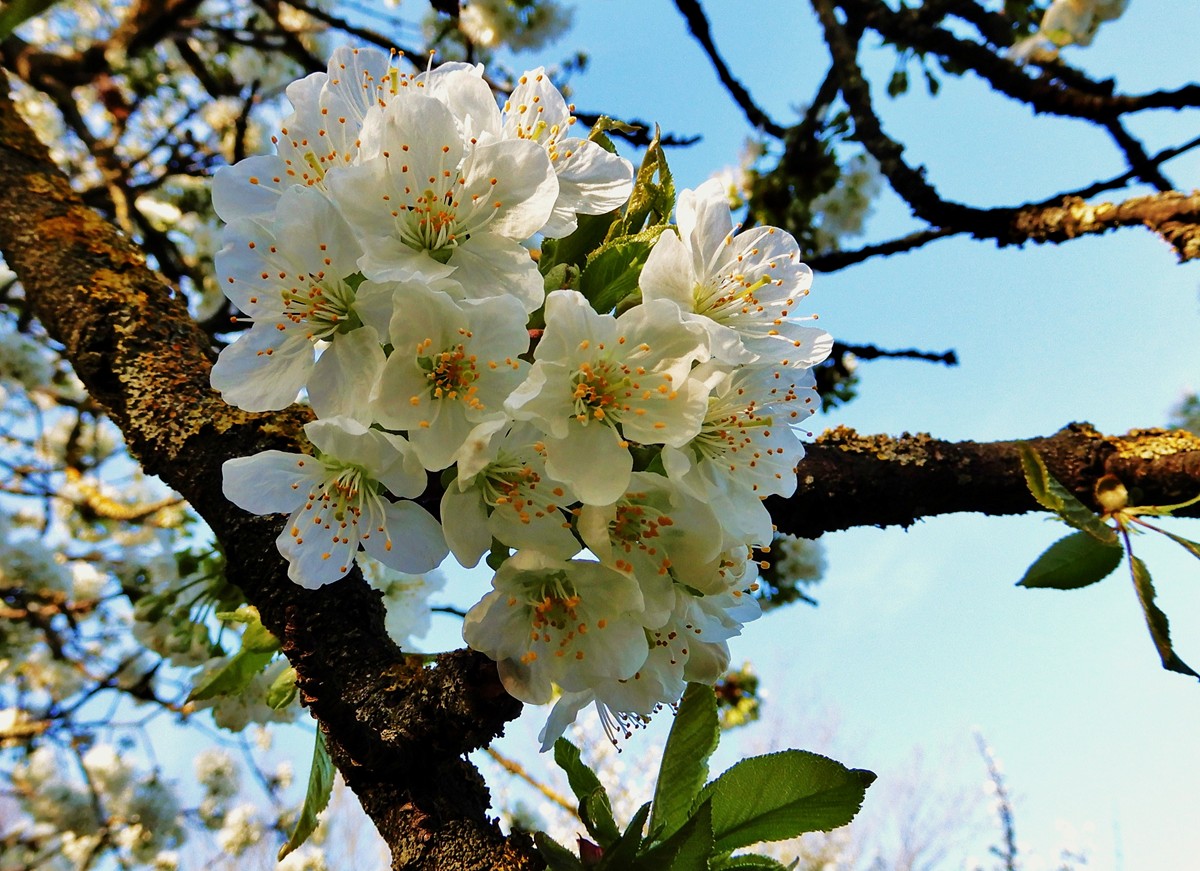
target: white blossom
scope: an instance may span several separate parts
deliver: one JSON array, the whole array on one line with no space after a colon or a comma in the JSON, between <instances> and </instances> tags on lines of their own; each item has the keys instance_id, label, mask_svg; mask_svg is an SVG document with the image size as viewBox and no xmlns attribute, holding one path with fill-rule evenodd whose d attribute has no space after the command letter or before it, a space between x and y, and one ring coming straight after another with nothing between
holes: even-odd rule
<instances>
[{"instance_id":1,"label":"white blossom","mask_svg":"<svg viewBox=\"0 0 1200 871\"><path fill-rule=\"evenodd\" d=\"M227 498L248 511L260 514L290 512L289 520L276 542L281 553L290 560L289 578L313 589L345 576L361 544L372 557L397 570L419 573L436 567L447 552L439 524L427 511L405 498L395 503L384 495L385 490L404 498L420 495L427 480L411 446L399 436L368 429L346 417L307 423L305 433L322 454L319 458L273 450L225 462L223 490Z\"/></svg>"}]
</instances>

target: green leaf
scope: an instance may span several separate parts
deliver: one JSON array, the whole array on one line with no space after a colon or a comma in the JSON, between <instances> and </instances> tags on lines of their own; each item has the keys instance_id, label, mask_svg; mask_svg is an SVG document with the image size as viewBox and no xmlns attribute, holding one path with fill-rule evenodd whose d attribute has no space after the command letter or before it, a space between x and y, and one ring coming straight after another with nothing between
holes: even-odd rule
<instances>
[{"instance_id":1,"label":"green leaf","mask_svg":"<svg viewBox=\"0 0 1200 871\"><path fill-rule=\"evenodd\" d=\"M1181 503L1159 506L1134 506L1126 509L1126 513L1137 515L1155 515L1160 516L1171 515L1176 511L1190 506L1200 502L1200 494L1194 498Z\"/></svg>"},{"instance_id":2,"label":"green leaf","mask_svg":"<svg viewBox=\"0 0 1200 871\"><path fill-rule=\"evenodd\" d=\"M689 812L707 777L707 762L719 742L719 729L715 696L711 686L693 683L688 685L680 704L665 747L653 798L653 810L650 820L651 837L662 839L679 829L688 818Z\"/></svg>"},{"instance_id":3,"label":"green leaf","mask_svg":"<svg viewBox=\"0 0 1200 871\"><path fill-rule=\"evenodd\" d=\"M1200 543L1195 542L1163 530L1162 532L1172 540L1179 544L1186 549L1193 555L1200 559Z\"/></svg>"},{"instance_id":4,"label":"green leaf","mask_svg":"<svg viewBox=\"0 0 1200 871\"><path fill-rule=\"evenodd\" d=\"M1106 524L1090 509L1077 499L1072 492L1050 475L1040 455L1025 443L1017 445L1029 490L1039 504L1058 515L1060 519L1077 529L1088 533L1102 543L1114 545L1118 544L1116 532Z\"/></svg>"},{"instance_id":5,"label":"green leaf","mask_svg":"<svg viewBox=\"0 0 1200 871\"><path fill-rule=\"evenodd\" d=\"M1053 544L1031 565L1018 585L1031 588L1078 589L1099 581L1113 572L1120 563L1124 552L1120 546L1103 544L1087 532L1076 532L1061 539Z\"/></svg>"},{"instance_id":6,"label":"green leaf","mask_svg":"<svg viewBox=\"0 0 1200 871\"><path fill-rule=\"evenodd\" d=\"M9 0L0 11L0 39L6 39L19 26L27 20L45 11L55 4L60 0Z\"/></svg>"},{"instance_id":7,"label":"green leaf","mask_svg":"<svg viewBox=\"0 0 1200 871\"><path fill-rule=\"evenodd\" d=\"M209 674L199 683L195 685L188 697L188 701L198 701L224 695L235 695L245 690L255 676L261 672L274 657L274 653L241 651L235 655L221 668Z\"/></svg>"},{"instance_id":8,"label":"green leaf","mask_svg":"<svg viewBox=\"0 0 1200 871\"><path fill-rule=\"evenodd\" d=\"M588 139L598 144L610 153L617 153L616 147L606 133L610 130L616 130L628 134L637 132L640 128L612 118L602 114L596 121L588 135Z\"/></svg>"},{"instance_id":9,"label":"green leaf","mask_svg":"<svg viewBox=\"0 0 1200 871\"><path fill-rule=\"evenodd\" d=\"M645 225L654 226L667 223L674 208L676 196L672 176L667 164L665 153L661 145L661 132L656 125L655 135L648 148L634 180L634 186L621 225L621 232L616 232L617 224L610 230L608 239L621 235L631 235L641 231Z\"/></svg>"},{"instance_id":10,"label":"green leaf","mask_svg":"<svg viewBox=\"0 0 1200 871\"><path fill-rule=\"evenodd\" d=\"M535 832L533 837L538 852L545 861L550 871L583 871L582 863L571 851L559 844L543 832Z\"/></svg>"},{"instance_id":11,"label":"green leaf","mask_svg":"<svg viewBox=\"0 0 1200 871\"><path fill-rule=\"evenodd\" d=\"M705 799L697 808L695 812L674 835L643 855L633 867L637 871L659 871L664 868L673 871L708 871L708 861L714 850L714 837L712 819L713 813L711 803Z\"/></svg>"},{"instance_id":12,"label":"green leaf","mask_svg":"<svg viewBox=\"0 0 1200 871\"><path fill-rule=\"evenodd\" d=\"M579 279L579 290L588 300L595 311L605 313L612 311L624 298L637 291L640 273L653 246L651 242L639 239L608 244L589 261Z\"/></svg>"},{"instance_id":13,"label":"green leaf","mask_svg":"<svg viewBox=\"0 0 1200 871\"><path fill-rule=\"evenodd\" d=\"M604 856L599 868L615 871L624 871L634 865L637 854L642 844L642 835L646 820L651 808L650 803L644 803L634 815L630 823L620 838L605 849Z\"/></svg>"},{"instance_id":14,"label":"green leaf","mask_svg":"<svg viewBox=\"0 0 1200 871\"><path fill-rule=\"evenodd\" d=\"M244 624L246 628L243 632L241 650L258 653L273 653L281 648L279 640L262 625L257 607L246 605L232 612L217 612L216 617L223 621Z\"/></svg>"},{"instance_id":15,"label":"green leaf","mask_svg":"<svg viewBox=\"0 0 1200 871\"><path fill-rule=\"evenodd\" d=\"M318 815L328 804L332 790L335 770L327 750L323 733L318 726L317 731L312 762L306 795L296 825L288 842L281 847L277 859L281 860L304 843L316 828L318 823Z\"/></svg>"},{"instance_id":16,"label":"green leaf","mask_svg":"<svg viewBox=\"0 0 1200 871\"><path fill-rule=\"evenodd\" d=\"M742 854L740 855L730 856L710 864L710 871L761 871L789 871L789 867L770 857L756 854Z\"/></svg>"},{"instance_id":17,"label":"green leaf","mask_svg":"<svg viewBox=\"0 0 1200 871\"><path fill-rule=\"evenodd\" d=\"M554 758L557 765L566 773L570 787L578 800L581 818L588 830L602 847L606 847L618 839L620 834L612 815L611 805L606 792L594 772L582 762L579 749L564 738L559 738L554 744Z\"/></svg>"},{"instance_id":18,"label":"green leaf","mask_svg":"<svg viewBox=\"0 0 1200 871\"><path fill-rule=\"evenodd\" d=\"M281 646L277 638L262 625L257 608L246 605L232 612L219 612L215 615L224 622L242 623L245 627L241 639L241 650L236 654L221 668L207 675L200 683L196 684L188 697L189 701L203 700L222 695L235 695L244 691L254 677L267 666Z\"/></svg>"},{"instance_id":19,"label":"green leaf","mask_svg":"<svg viewBox=\"0 0 1200 871\"><path fill-rule=\"evenodd\" d=\"M743 760L704 788L697 801L712 801L712 819L716 849L725 851L764 841L784 840L811 831L827 831L849 823L860 808L866 790L876 777L873 772L848 768L833 760L806 751L788 750Z\"/></svg>"},{"instance_id":20,"label":"green leaf","mask_svg":"<svg viewBox=\"0 0 1200 871\"><path fill-rule=\"evenodd\" d=\"M1152 639L1159 654L1163 667L1168 670L1199 678L1200 676L1176 655L1171 644L1167 616L1154 604L1155 592L1149 572L1142 560L1131 555L1130 559L1133 582L1139 598Z\"/></svg>"},{"instance_id":21,"label":"green leaf","mask_svg":"<svg viewBox=\"0 0 1200 871\"><path fill-rule=\"evenodd\" d=\"M275 710L281 710L291 704L297 696L296 671L293 667L289 666L278 675L267 690L266 699L268 706Z\"/></svg>"},{"instance_id":22,"label":"green leaf","mask_svg":"<svg viewBox=\"0 0 1200 871\"><path fill-rule=\"evenodd\" d=\"M543 241L539 263L539 269L544 277L560 264L567 264L582 268L588 259L604 241L614 225L619 226L619 212L616 210L602 215L578 215L578 226L576 230L562 239L547 239Z\"/></svg>"}]
</instances>

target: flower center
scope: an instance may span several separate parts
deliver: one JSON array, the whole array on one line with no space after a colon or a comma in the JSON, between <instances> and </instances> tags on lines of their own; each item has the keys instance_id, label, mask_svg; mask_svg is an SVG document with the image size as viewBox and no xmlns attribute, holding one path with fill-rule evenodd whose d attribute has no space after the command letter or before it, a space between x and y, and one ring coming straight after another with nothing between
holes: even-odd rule
<instances>
[{"instance_id":1,"label":"flower center","mask_svg":"<svg viewBox=\"0 0 1200 871\"><path fill-rule=\"evenodd\" d=\"M764 313L765 308L756 295L757 291L772 282L766 274L755 281L750 281L742 274L728 273L712 284L699 284L694 287L693 294L696 312L723 323L732 319L741 319Z\"/></svg>"},{"instance_id":2,"label":"flower center","mask_svg":"<svg viewBox=\"0 0 1200 871\"><path fill-rule=\"evenodd\" d=\"M328 278L325 274L309 275L310 283L306 290L296 287L282 291L283 317L297 325L306 324L308 328L307 338L314 341L329 339L337 333L351 331L363 324L353 310L356 295L355 291L347 281Z\"/></svg>"},{"instance_id":3,"label":"flower center","mask_svg":"<svg viewBox=\"0 0 1200 871\"><path fill-rule=\"evenodd\" d=\"M483 403L477 398L478 388L474 382L478 381L477 356L467 353L465 346L460 343L435 354L417 357L417 362L426 375L429 385L430 396L434 399L460 400L477 410L484 410ZM419 347L418 354L429 349L432 339L425 339ZM464 330L459 330L467 339L471 338L471 332ZM412 399L419 403L418 397Z\"/></svg>"},{"instance_id":4,"label":"flower center","mask_svg":"<svg viewBox=\"0 0 1200 871\"><path fill-rule=\"evenodd\" d=\"M486 503L492 507L511 506L522 523L528 523L535 518L540 519L559 510L558 501L564 497L564 491L558 487L550 489L544 486L542 477L535 468L514 458L503 457L489 465L482 476L481 490Z\"/></svg>"},{"instance_id":5,"label":"flower center","mask_svg":"<svg viewBox=\"0 0 1200 871\"><path fill-rule=\"evenodd\" d=\"M620 396L632 385L625 368L609 360L603 359L581 364L572 377L574 408L574 415L579 422L586 423L590 418L612 424L619 423L621 412L628 410L628 406L620 401Z\"/></svg>"}]
</instances>

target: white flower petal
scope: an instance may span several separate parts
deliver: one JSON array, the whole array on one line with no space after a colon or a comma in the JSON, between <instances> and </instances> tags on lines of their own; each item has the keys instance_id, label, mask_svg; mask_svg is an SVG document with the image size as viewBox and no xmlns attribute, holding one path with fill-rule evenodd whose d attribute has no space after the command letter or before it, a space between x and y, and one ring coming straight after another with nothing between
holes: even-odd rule
<instances>
[{"instance_id":1,"label":"white flower petal","mask_svg":"<svg viewBox=\"0 0 1200 871\"><path fill-rule=\"evenodd\" d=\"M373 557L391 568L414 574L430 571L440 565L448 552L441 525L427 511L411 501L403 500L386 506L385 530L381 532L377 527L364 531L361 539L364 549Z\"/></svg>"},{"instance_id":2,"label":"white flower petal","mask_svg":"<svg viewBox=\"0 0 1200 871\"><path fill-rule=\"evenodd\" d=\"M225 462L222 468L222 491L227 499L250 513L263 515L290 512L304 501L314 476L312 472L319 468L319 463L309 456L270 449L251 456L232 459Z\"/></svg>"}]
</instances>

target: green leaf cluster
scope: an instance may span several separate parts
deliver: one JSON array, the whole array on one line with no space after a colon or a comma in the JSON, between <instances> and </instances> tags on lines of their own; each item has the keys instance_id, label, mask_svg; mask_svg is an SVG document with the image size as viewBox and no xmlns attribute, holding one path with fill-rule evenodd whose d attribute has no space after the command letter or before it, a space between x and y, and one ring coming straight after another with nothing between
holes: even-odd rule
<instances>
[{"instance_id":1,"label":"green leaf cluster","mask_svg":"<svg viewBox=\"0 0 1200 871\"><path fill-rule=\"evenodd\" d=\"M1155 603L1156 592L1149 572L1144 562L1133 554L1130 539L1131 524L1162 533L1200 559L1200 544L1157 528L1139 519L1141 515L1161 516L1200 501L1200 497L1177 505L1124 507L1111 513L1115 528L1087 507L1050 474L1042 458L1028 445L1020 445L1019 449L1027 486L1037 502L1077 531L1053 543L1028 569L1018 585L1028 588L1077 589L1091 585L1111 575L1127 554L1134 587L1150 634L1163 667L1168 670L1200 678L1175 652L1171 643L1167 616Z\"/></svg>"},{"instance_id":2,"label":"green leaf cluster","mask_svg":"<svg viewBox=\"0 0 1200 871\"><path fill-rule=\"evenodd\" d=\"M825 831L847 824L855 816L875 775L868 771L852 769L816 754L794 749L743 760L708 783L708 762L719 741L717 703L711 687L690 683L681 702L664 752L652 802L642 806L622 832L615 822L606 792L594 773L581 762L579 751L564 738L555 743L555 761L563 768L579 804L579 814L601 858L586 862L542 833L534 841L552 871L581 871L585 868L630 871L733 871L737 869L786 869L784 865L769 857L755 854L735 854L736 850L759 842L785 840L810 831Z\"/></svg>"},{"instance_id":3,"label":"green leaf cluster","mask_svg":"<svg viewBox=\"0 0 1200 871\"><path fill-rule=\"evenodd\" d=\"M262 625L258 611L255 607L247 605L232 612L222 612L215 615L223 621L244 624L240 650L220 668L208 674L195 685L188 697L189 701L204 700L223 695L236 695L245 690L256 675L263 671L281 648L279 640ZM293 695L287 696L284 688L276 689L287 671L275 683L268 694L268 700L274 698L281 706L294 697L294 671L292 671Z\"/></svg>"},{"instance_id":4,"label":"green leaf cluster","mask_svg":"<svg viewBox=\"0 0 1200 871\"><path fill-rule=\"evenodd\" d=\"M602 215L578 215L578 229L562 239L544 241L538 262L547 292L567 288L579 290L597 312L622 311L640 301L638 286L641 271L658 236L667 229L676 198L675 187L660 140L660 134L657 130L635 177L632 193L624 211L618 210ZM612 145L603 132L610 129L623 129L628 126L602 116L592 130L591 138L612 151Z\"/></svg>"}]
</instances>

